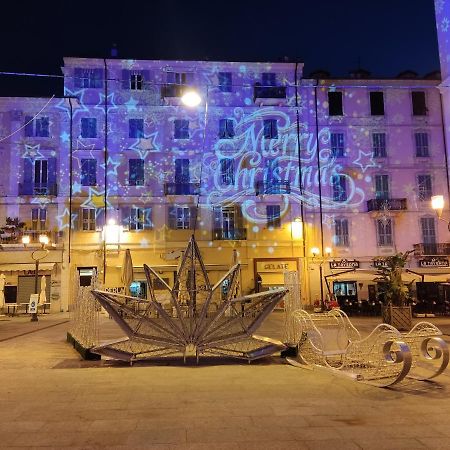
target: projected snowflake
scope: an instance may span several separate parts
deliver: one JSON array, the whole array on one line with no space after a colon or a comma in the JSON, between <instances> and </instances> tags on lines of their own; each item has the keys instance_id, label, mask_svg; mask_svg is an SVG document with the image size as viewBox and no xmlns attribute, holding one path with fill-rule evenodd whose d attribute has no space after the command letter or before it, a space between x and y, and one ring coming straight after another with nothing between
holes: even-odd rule
<instances>
[{"instance_id":1,"label":"projected snowflake","mask_svg":"<svg viewBox=\"0 0 450 450\"><path fill-rule=\"evenodd\" d=\"M211 285L196 242L192 236L185 252L172 289L157 274L153 269L144 265L150 293L150 298L143 310L139 308L140 304L136 298L95 290L93 294L126 334L128 338L94 348L94 352L116 359L131 362L148 359L172 356L194 356L198 359L200 355L211 356L223 356L251 360L270 355L284 347L283 343L253 334L288 290L281 288L261 293L237 297L239 278L239 264L234 266L213 286ZM155 283L164 287L167 296L155 294Z\"/></svg>"}]
</instances>

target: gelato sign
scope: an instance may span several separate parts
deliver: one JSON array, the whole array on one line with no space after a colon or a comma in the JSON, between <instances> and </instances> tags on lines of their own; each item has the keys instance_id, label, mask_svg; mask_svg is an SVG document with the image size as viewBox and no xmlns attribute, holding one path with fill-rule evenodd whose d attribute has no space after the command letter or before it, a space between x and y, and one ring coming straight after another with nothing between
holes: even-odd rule
<instances>
[{"instance_id":1,"label":"gelato sign","mask_svg":"<svg viewBox=\"0 0 450 450\"><path fill-rule=\"evenodd\" d=\"M429 267L436 268L445 268L450 267L449 262L447 258L429 258L425 259L419 260L419 267L426 268L431 268Z\"/></svg>"},{"instance_id":2,"label":"gelato sign","mask_svg":"<svg viewBox=\"0 0 450 450\"><path fill-rule=\"evenodd\" d=\"M331 261L330 260L329 266L330 264L330 269L355 269L360 267L360 262L356 260L352 260L342 259L338 261L335 260Z\"/></svg>"}]
</instances>

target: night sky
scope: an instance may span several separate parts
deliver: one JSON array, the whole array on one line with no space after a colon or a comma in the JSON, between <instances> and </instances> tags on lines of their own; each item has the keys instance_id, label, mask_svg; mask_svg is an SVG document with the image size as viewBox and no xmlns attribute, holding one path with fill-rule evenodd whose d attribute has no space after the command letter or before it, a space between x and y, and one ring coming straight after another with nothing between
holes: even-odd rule
<instances>
[{"instance_id":1,"label":"night sky","mask_svg":"<svg viewBox=\"0 0 450 450\"><path fill-rule=\"evenodd\" d=\"M284 56L304 62L306 75L319 68L328 70L335 76L344 76L358 65L368 70L376 77L392 77L409 68L423 75L439 68L433 0L295 0L288 2L242 0L238 1L191 0L115 1L29 1L8 0L8 5L2 5L2 23L0 37L2 44L1 71L44 73L61 75L62 56L97 57L108 57L113 43L117 44L119 57L127 59L201 59L239 61L277 61ZM2 76L0 80L0 96L63 95L61 81Z\"/></svg>"}]
</instances>

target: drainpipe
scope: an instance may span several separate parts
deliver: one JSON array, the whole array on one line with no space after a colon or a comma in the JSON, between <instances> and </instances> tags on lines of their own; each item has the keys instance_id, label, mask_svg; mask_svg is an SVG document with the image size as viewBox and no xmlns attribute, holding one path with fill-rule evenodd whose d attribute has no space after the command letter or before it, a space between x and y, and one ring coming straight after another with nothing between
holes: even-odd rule
<instances>
[{"instance_id":1,"label":"drainpipe","mask_svg":"<svg viewBox=\"0 0 450 450\"><path fill-rule=\"evenodd\" d=\"M104 111L105 115L104 136L104 164L105 168L104 179L104 225L108 224L107 223L107 177L108 169L107 165L108 157L108 80L107 65L106 58L104 58L104 99ZM106 281L106 241L104 238L103 243L103 285Z\"/></svg>"}]
</instances>

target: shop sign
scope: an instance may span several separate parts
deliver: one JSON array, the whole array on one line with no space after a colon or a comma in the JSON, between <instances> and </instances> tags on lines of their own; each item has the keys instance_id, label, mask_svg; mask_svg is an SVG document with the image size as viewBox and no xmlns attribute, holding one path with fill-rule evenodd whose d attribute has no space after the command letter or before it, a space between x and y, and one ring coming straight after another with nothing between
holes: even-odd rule
<instances>
[{"instance_id":1,"label":"shop sign","mask_svg":"<svg viewBox=\"0 0 450 450\"><path fill-rule=\"evenodd\" d=\"M274 261L257 261L257 272L276 272L293 271L297 271L297 266L295 261L272 260Z\"/></svg>"},{"instance_id":2,"label":"shop sign","mask_svg":"<svg viewBox=\"0 0 450 450\"><path fill-rule=\"evenodd\" d=\"M419 267L425 267L423 268L430 267L442 267L447 268L445 267L450 267L449 262L447 258L440 258L434 257L432 258L428 258L420 260L419 261Z\"/></svg>"},{"instance_id":3,"label":"shop sign","mask_svg":"<svg viewBox=\"0 0 450 450\"><path fill-rule=\"evenodd\" d=\"M387 264L385 260L374 260L373 263L373 267L378 268L388 267L387 266Z\"/></svg>"},{"instance_id":4,"label":"shop sign","mask_svg":"<svg viewBox=\"0 0 450 450\"><path fill-rule=\"evenodd\" d=\"M356 260L352 260L342 259L338 261L334 260L329 262L330 268L333 269L346 269L359 268L360 266L360 262Z\"/></svg>"},{"instance_id":5,"label":"shop sign","mask_svg":"<svg viewBox=\"0 0 450 450\"><path fill-rule=\"evenodd\" d=\"M30 296L28 312L31 313L37 313L37 306L39 299L39 294L31 294Z\"/></svg>"}]
</instances>

